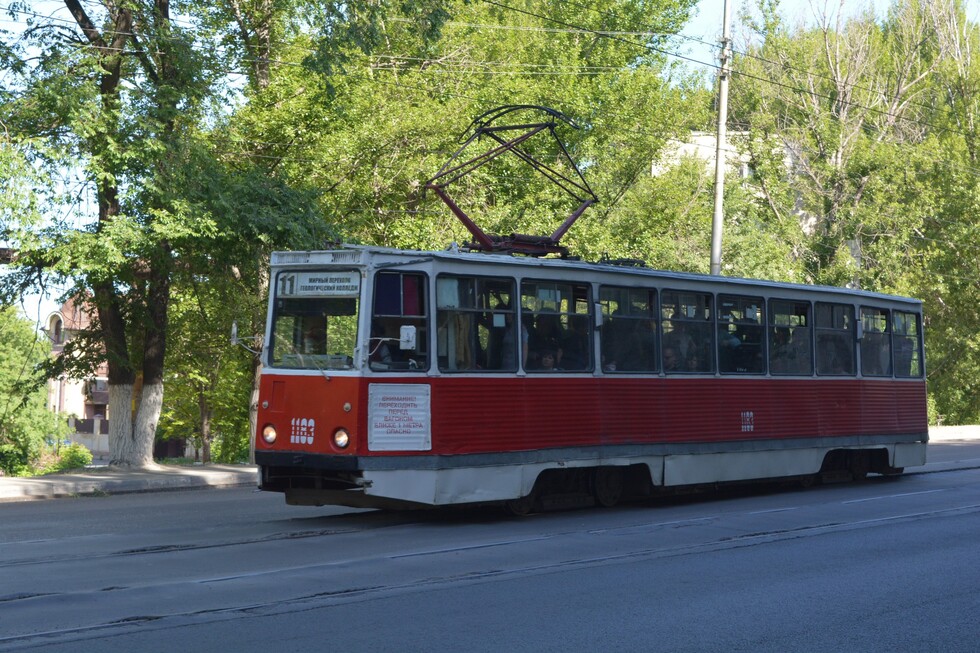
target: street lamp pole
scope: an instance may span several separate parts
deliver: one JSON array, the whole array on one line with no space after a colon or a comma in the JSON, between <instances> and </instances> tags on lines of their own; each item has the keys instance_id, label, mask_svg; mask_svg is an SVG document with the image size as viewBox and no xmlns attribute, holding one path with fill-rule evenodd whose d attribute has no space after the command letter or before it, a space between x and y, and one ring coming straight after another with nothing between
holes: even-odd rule
<instances>
[{"instance_id":1,"label":"street lamp pole","mask_svg":"<svg viewBox=\"0 0 980 653\"><path fill-rule=\"evenodd\" d=\"M721 275L721 248L724 208L724 189L726 137L728 82L730 71L731 48L730 27L730 0L724 0L723 34L721 42L719 77L718 118L716 146L714 211L712 225L711 258L710 269L712 275Z\"/></svg>"}]
</instances>

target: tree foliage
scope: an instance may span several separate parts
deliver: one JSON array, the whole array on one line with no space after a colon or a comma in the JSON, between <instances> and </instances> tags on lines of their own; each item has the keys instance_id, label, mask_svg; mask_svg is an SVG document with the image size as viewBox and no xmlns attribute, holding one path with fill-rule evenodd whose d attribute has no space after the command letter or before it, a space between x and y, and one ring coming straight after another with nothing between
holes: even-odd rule
<instances>
[{"instance_id":1,"label":"tree foliage","mask_svg":"<svg viewBox=\"0 0 980 653\"><path fill-rule=\"evenodd\" d=\"M39 364L45 360L50 351L50 345L35 332L32 323L20 317L14 307L0 308L0 340L4 343L0 350L0 473L10 475L22 474L30 470L38 461L47 441L58 441L67 433L67 424L57 415L46 409L47 396L43 378L37 375Z\"/></svg>"},{"instance_id":2,"label":"tree foliage","mask_svg":"<svg viewBox=\"0 0 980 653\"><path fill-rule=\"evenodd\" d=\"M243 139L279 145L276 171L292 184L319 187L323 214L349 241L436 249L468 236L433 195L421 187L460 146L459 138L473 119L496 106L524 104L552 107L571 117L580 127L559 133L577 161L588 163L589 180L602 199L568 240L585 254L607 250L612 243L602 225L618 209L620 201L649 169L650 162L669 137L680 135L704 116L694 84L647 47L662 36L633 34L639 24L651 32L671 33L679 28L690 2L651 4L631 1L578 4L521 1L507 6L484 2L404 3L368 3L370 8L341 10L316 23L323 31L298 37L291 61L311 57L320 75L292 66L274 77L262 101L252 102L236 115L234 134ZM451 193L486 230L499 233L552 231L574 207L519 162L501 160L500 165L481 169ZM419 29L418 12L428 16Z\"/></svg>"},{"instance_id":3,"label":"tree foliage","mask_svg":"<svg viewBox=\"0 0 980 653\"><path fill-rule=\"evenodd\" d=\"M10 298L44 275L69 285L68 294L93 306L93 327L73 346L89 357L62 357L58 364L74 366L108 362L110 406L110 441L114 463L130 465L148 465L162 403L170 300L174 285L198 275L230 275L236 263L242 269L255 263L255 251L284 244L301 232L304 242L314 242L319 226L304 195L261 173L224 162L206 132L218 117L226 73L224 56L214 43L170 16L173 10L192 10L202 5L161 0L144 3L86 3L64 0L73 24L53 22L30 12L27 44L38 52L13 51L19 58L7 85L3 121L20 154L35 168L55 176L66 167L81 171L84 185L95 201L88 207L75 208L69 220L55 218L57 203L68 203L72 188L52 188L46 223L22 220L16 211L5 228L5 237L18 249L17 272L3 279ZM128 406L138 406L133 420Z\"/></svg>"},{"instance_id":4,"label":"tree foliage","mask_svg":"<svg viewBox=\"0 0 980 653\"><path fill-rule=\"evenodd\" d=\"M17 267L0 282L7 303L47 277L95 306L92 332L61 365L110 364L110 387L128 407L133 387L169 387L160 431L216 443L224 460L242 451L245 396L257 360L227 341L232 319L244 334L261 334L268 256L274 248L314 248L332 240L428 249L470 239L468 234L424 184L458 150L472 119L500 105L536 105L557 109L575 124L556 123L557 134L599 198L563 241L583 258L639 258L659 267L707 272L713 183L704 163L690 159L651 175L690 134L713 127L711 94L702 79L667 56L694 0L511 1L446 0L345 2L297 0L151 0L121 3L64 1L68 23L28 13L27 39L3 40L0 129L0 225L3 239L20 250ZM778 1L764 0L742 16L752 38L735 55L730 130L737 150L749 152L752 177L727 181L724 274L867 288L924 297L926 304L930 391L939 414L957 422L978 420L977 270L978 36L958 0L894 0L885 13L821 14L814 24L789 25ZM447 189L456 202L491 233L551 233L578 204L516 158L500 157ZM161 407L151 402L112 438L140 444L120 451L120 460L144 463ZM528 144L541 159L560 164L553 142ZM78 171L82 186L46 181L66 178L65 170Z\"/></svg>"},{"instance_id":5,"label":"tree foliage","mask_svg":"<svg viewBox=\"0 0 980 653\"><path fill-rule=\"evenodd\" d=\"M215 275L180 288L174 295L171 311L173 341L168 354L167 367L168 375L172 380L161 420L161 433L164 437L185 438L190 434L203 462L236 462L248 458L249 420L247 399L252 382L251 354L246 348L229 346L229 337L233 322L252 311L240 301L254 296L247 284Z\"/></svg>"},{"instance_id":6,"label":"tree foliage","mask_svg":"<svg viewBox=\"0 0 980 653\"><path fill-rule=\"evenodd\" d=\"M779 13L779 3L762 2L742 17L755 35L738 62L732 115L749 130L759 209L780 220L791 215L803 228L803 237L793 249L808 281L923 297L925 308L929 388L938 418L960 423L980 420L976 379L980 370L977 346L978 270L975 263L978 178L975 162L978 109L974 93L980 74L977 26L967 21L960 1L895 0L881 17L868 13L851 16L823 13L815 25L789 26Z\"/></svg>"}]
</instances>

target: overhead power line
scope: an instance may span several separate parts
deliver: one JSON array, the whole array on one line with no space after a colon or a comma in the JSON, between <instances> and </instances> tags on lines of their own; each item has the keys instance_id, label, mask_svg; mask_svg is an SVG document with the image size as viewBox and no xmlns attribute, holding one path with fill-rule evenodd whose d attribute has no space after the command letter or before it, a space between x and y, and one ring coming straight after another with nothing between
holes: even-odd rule
<instances>
[{"instance_id":1,"label":"overhead power line","mask_svg":"<svg viewBox=\"0 0 980 653\"><path fill-rule=\"evenodd\" d=\"M526 31L531 30L547 33L586 33L593 34L599 37L613 39L627 44L638 49L660 53L666 56L677 58L711 68L718 68L716 64L684 56L668 49L652 46L647 42L635 40L637 38L663 37L672 36L654 32L644 31L604 31L585 28L563 21L557 20L492 0L487 0L488 4L534 17L539 20L546 21L559 26L550 28L544 28L504 25L492 25L449 21L449 24L464 27L483 28L490 27L497 29ZM768 85L796 91L813 95L809 90L797 88L765 78L737 72L735 74L762 82L763 86ZM851 102L853 106L860 107L871 112L876 112L922 126L926 126L935 129L948 129L918 120L894 116L882 110L864 106L856 102ZM507 71L472 71L465 68L460 68L461 63L457 62L454 67L449 65L444 62L440 62L440 66L448 70L461 74L483 75L488 74L503 74ZM36 12L24 12L34 16L59 21L68 26L74 26L73 21L44 15ZM276 65L301 66L300 62L272 59L271 64ZM675 38L701 43L707 43L698 38L681 35L674 35ZM597 73L602 71L585 69L589 72L569 71L565 73L551 73L575 75ZM439 89L425 89L425 92L453 96ZM590 7L565 0L566 4L594 10ZM284 158L266 154L257 154L257 156L273 159ZM771 65L779 65L774 62L756 56L761 61ZM507 66L512 65L507 62L495 62L491 65ZM239 74L245 74L241 70L227 70L223 72ZM525 64L534 74L536 64ZM193 24L186 23L189 32L194 33ZM299 48L300 52L312 53L313 49ZM636 69L624 67L621 72L632 72ZM817 94L814 96L830 100L829 96ZM456 97L466 97L460 94L455 94ZM303 163L303 158L296 160ZM728 152L735 151L729 147ZM604 12L609 15L615 15L608 12ZM614 73L614 68L609 70ZM409 60L408 57L401 60ZM304 145L299 142L298 146ZM8 5L4 8L10 9Z\"/></svg>"}]
</instances>

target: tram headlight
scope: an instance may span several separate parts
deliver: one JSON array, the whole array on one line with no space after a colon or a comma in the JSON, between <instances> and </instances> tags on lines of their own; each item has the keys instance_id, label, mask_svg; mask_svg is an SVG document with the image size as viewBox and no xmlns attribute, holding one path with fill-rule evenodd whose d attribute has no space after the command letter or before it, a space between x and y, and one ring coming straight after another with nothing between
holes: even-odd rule
<instances>
[{"instance_id":1,"label":"tram headlight","mask_svg":"<svg viewBox=\"0 0 980 653\"><path fill-rule=\"evenodd\" d=\"M346 449L350 442L350 436L347 430L343 428L340 428L335 431L333 435L333 441L335 446L339 449Z\"/></svg>"},{"instance_id":2,"label":"tram headlight","mask_svg":"<svg viewBox=\"0 0 980 653\"><path fill-rule=\"evenodd\" d=\"M275 427L271 424L266 424L262 430L261 436L264 442L271 445L275 442L277 437L277 433Z\"/></svg>"}]
</instances>

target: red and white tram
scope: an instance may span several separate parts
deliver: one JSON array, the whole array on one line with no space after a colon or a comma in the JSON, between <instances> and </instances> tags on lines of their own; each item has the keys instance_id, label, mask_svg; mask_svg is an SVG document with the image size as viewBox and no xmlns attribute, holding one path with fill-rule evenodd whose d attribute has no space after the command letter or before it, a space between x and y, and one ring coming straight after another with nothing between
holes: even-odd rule
<instances>
[{"instance_id":1,"label":"red and white tram","mask_svg":"<svg viewBox=\"0 0 980 653\"><path fill-rule=\"evenodd\" d=\"M425 252L346 246L330 251L274 253L255 456L263 490L284 492L288 504L397 507L506 502L515 510L529 509L545 495L588 491L600 504L613 504L624 494L648 494L660 488L760 479L901 473L904 467L924 464L928 439L921 306L918 300L852 290L674 273L608 264L457 251Z\"/></svg>"}]
</instances>

